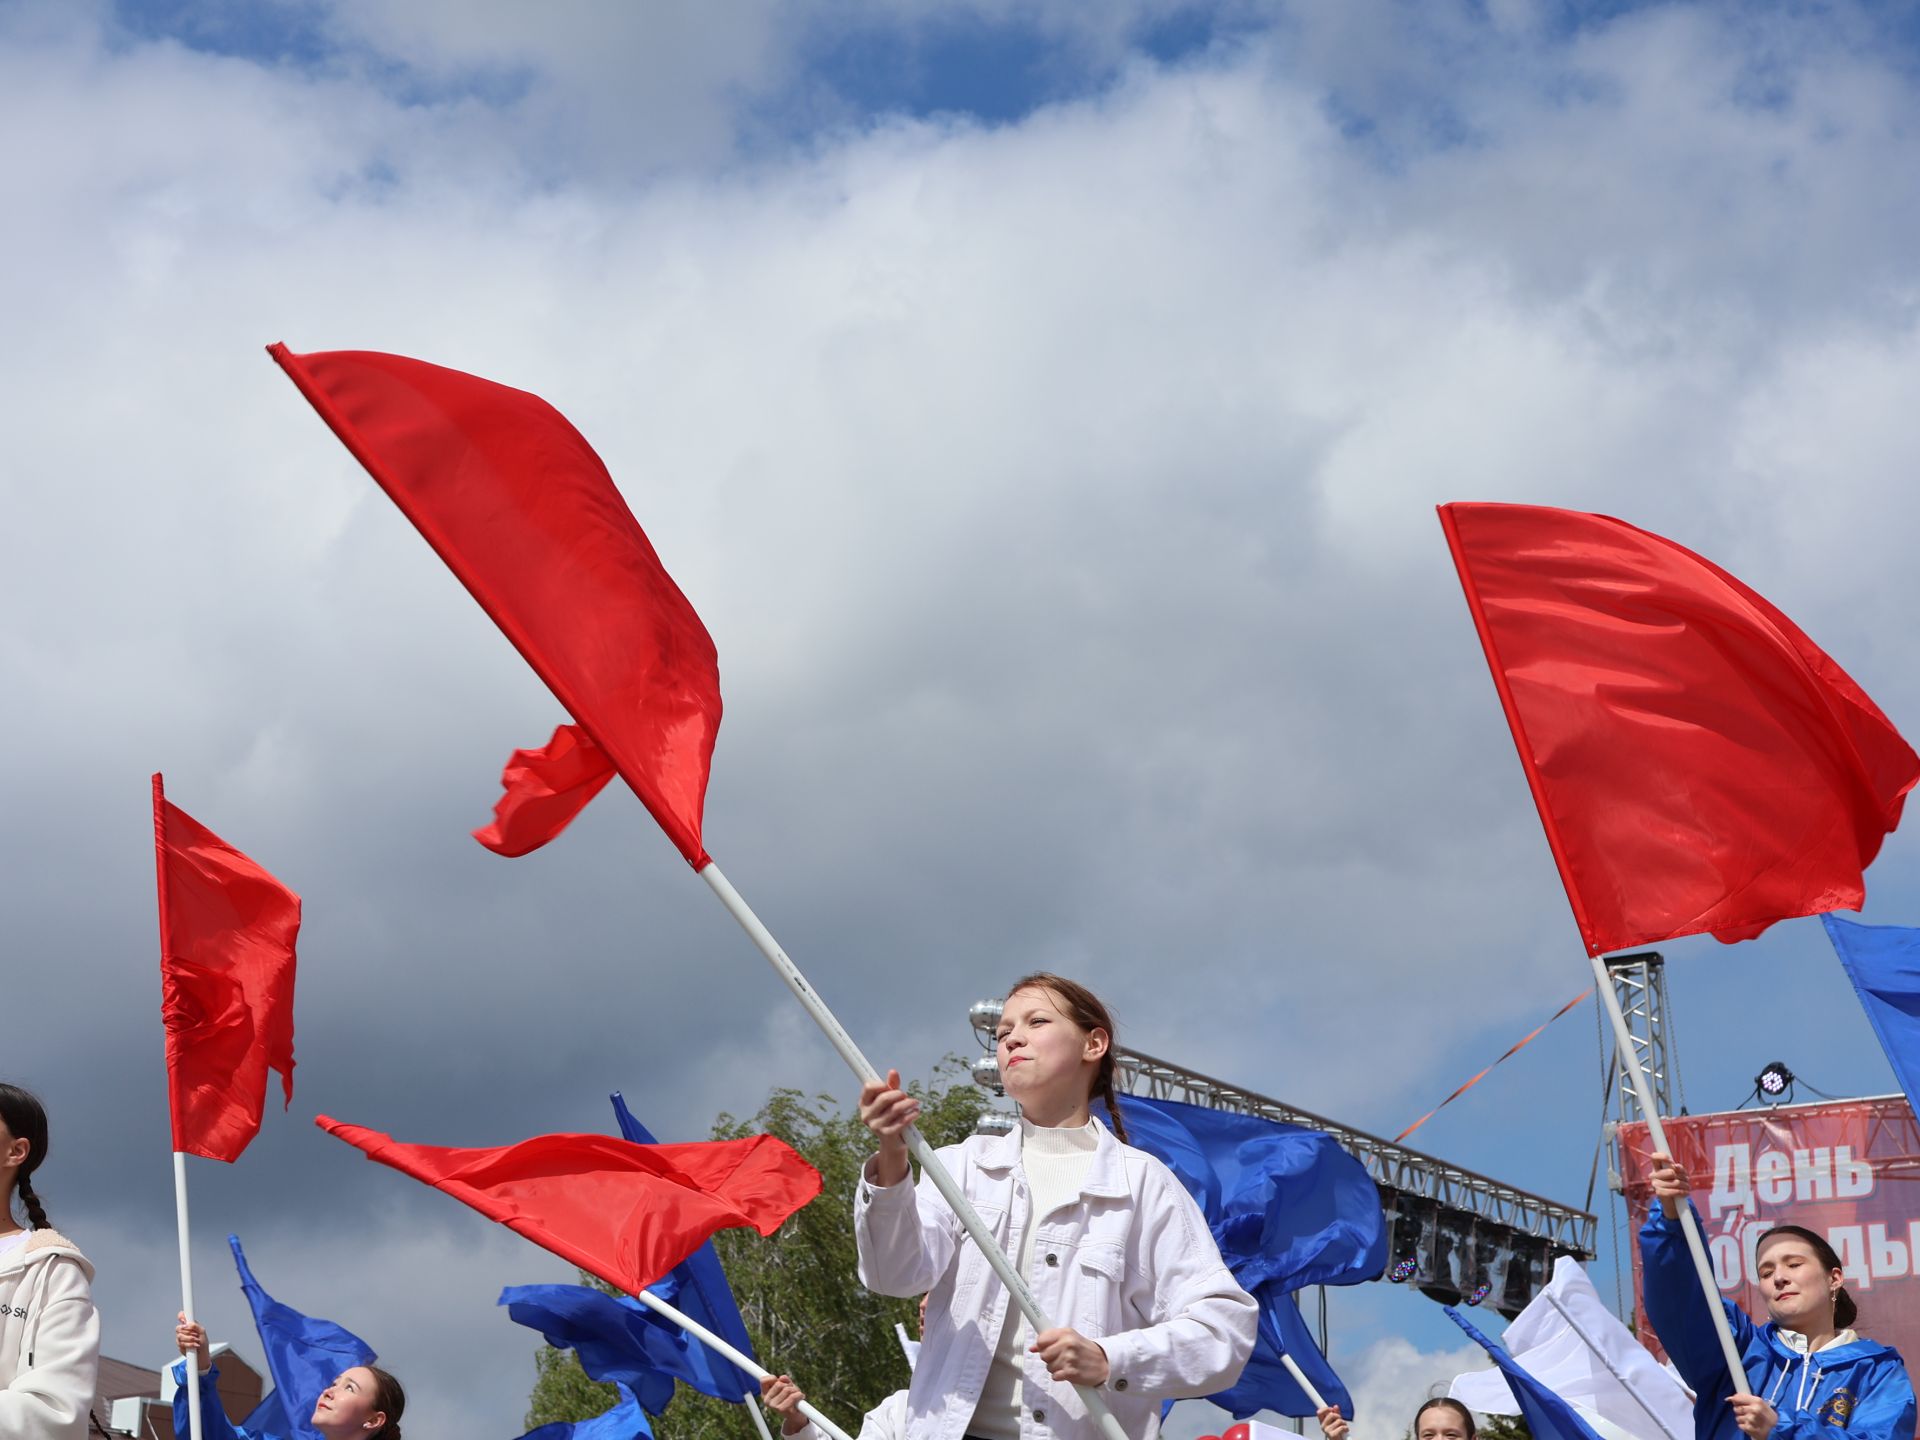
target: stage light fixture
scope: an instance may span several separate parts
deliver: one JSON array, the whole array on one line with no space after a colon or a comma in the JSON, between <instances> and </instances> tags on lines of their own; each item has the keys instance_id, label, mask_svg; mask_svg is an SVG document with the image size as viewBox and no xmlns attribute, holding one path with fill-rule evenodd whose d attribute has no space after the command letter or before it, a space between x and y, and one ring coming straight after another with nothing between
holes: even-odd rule
<instances>
[{"instance_id":1,"label":"stage light fixture","mask_svg":"<svg viewBox=\"0 0 1920 1440\"><path fill-rule=\"evenodd\" d=\"M1775 1061L1765 1065L1755 1078L1755 1090L1764 1100L1777 1101L1790 1095L1796 1078L1784 1062Z\"/></svg>"}]
</instances>

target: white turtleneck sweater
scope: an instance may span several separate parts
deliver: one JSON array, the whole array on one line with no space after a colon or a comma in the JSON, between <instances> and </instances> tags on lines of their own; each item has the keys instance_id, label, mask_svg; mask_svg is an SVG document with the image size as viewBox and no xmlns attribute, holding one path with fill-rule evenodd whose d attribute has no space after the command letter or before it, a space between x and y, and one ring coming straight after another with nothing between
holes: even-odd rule
<instances>
[{"instance_id":1,"label":"white turtleneck sweater","mask_svg":"<svg viewBox=\"0 0 1920 1440\"><path fill-rule=\"evenodd\" d=\"M1021 1166L1029 1188L1031 1208L1014 1262L1020 1275L1029 1275L1033 1252L1033 1237L1040 1222L1054 1210L1079 1198L1099 1138L1092 1120L1079 1127L1048 1128L1034 1125L1022 1118ZM1019 1440L1023 1385L1021 1368L1025 1350L1033 1344L1033 1330L1016 1305L1010 1299L992 1361L967 1432L991 1440Z\"/></svg>"}]
</instances>

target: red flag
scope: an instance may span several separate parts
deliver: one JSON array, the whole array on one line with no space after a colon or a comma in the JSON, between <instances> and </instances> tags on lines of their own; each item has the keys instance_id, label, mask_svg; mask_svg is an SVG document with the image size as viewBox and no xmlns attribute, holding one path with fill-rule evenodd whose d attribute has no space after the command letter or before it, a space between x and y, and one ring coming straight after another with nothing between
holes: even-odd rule
<instances>
[{"instance_id":1,"label":"red flag","mask_svg":"<svg viewBox=\"0 0 1920 1440\"><path fill-rule=\"evenodd\" d=\"M701 840L703 802L721 710L716 653L704 625L663 567L594 451L568 421L539 397L453 370L379 352L292 353L277 343L268 350L340 439L409 518L613 764L696 870L708 862Z\"/></svg>"},{"instance_id":2,"label":"red flag","mask_svg":"<svg viewBox=\"0 0 1920 1440\"><path fill-rule=\"evenodd\" d=\"M1781 612L1725 570L1669 540L1606 516L1520 505L1454 504L1440 507L1441 520L1549 841L1587 947L1593 955L1709 930L1727 943L1752 937L1779 919L1862 905L1863 872L1900 819L1904 798L1920 777L1920 759L1860 687Z\"/></svg>"},{"instance_id":3,"label":"red flag","mask_svg":"<svg viewBox=\"0 0 1920 1440\"><path fill-rule=\"evenodd\" d=\"M767 1236L820 1192L822 1178L796 1151L771 1135L702 1143L644 1145L593 1134L555 1134L499 1148L467 1149L401 1144L387 1135L320 1116L317 1125L383 1163L442 1191L623 1290L633 1293L659 1280L717 1230L748 1226Z\"/></svg>"},{"instance_id":4,"label":"red flag","mask_svg":"<svg viewBox=\"0 0 1920 1440\"><path fill-rule=\"evenodd\" d=\"M174 1150L234 1162L259 1130L270 1068L280 1073L286 1104L292 1096L295 947L301 920L301 900L260 866L165 799L161 775L153 775L153 789L164 1024Z\"/></svg>"},{"instance_id":5,"label":"red flag","mask_svg":"<svg viewBox=\"0 0 1920 1440\"><path fill-rule=\"evenodd\" d=\"M472 833L477 842L503 856L519 857L543 846L558 836L616 773L613 764L579 726L559 725L545 748L515 750L502 773L503 796L496 804L494 823Z\"/></svg>"}]
</instances>

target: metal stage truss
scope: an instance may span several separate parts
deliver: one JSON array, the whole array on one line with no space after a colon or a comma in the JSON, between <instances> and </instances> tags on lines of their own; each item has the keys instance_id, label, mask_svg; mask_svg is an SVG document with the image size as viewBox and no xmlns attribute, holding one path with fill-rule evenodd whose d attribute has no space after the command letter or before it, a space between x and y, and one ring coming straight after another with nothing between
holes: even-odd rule
<instances>
[{"instance_id":1,"label":"metal stage truss","mask_svg":"<svg viewBox=\"0 0 1920 1440\"><path fill-rule=\"evenodd\" d=\"M1487 1301L1511 1318L1550 1276L1553 1260L1563 1253L1584 1261L1594 1258L1597 1234L1596 1216L1269 1097L1137 1051L1116 1047L1116 1079L1122 1092L1251 1115L1327 1133L1364 1165L1379 1189L1390 1226L1389 1278L1412 1284L1445 1303ZM999 1092L991 1038L1000 1014L999 1001L982 1001L970 1008L969 1022L989 1052L973 1067L976 1083Z\"/></svg>"}]
</instances>

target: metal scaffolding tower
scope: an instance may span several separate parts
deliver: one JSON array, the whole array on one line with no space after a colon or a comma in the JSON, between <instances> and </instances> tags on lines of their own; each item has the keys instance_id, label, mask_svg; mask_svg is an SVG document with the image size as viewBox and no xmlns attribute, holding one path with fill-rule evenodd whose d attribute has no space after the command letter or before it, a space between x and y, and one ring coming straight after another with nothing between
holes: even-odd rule
<instances>
[{"instance_id":1,"label":"metal scaffolding tower","mask_svg":"<svg viewBox=\"0 0 1920 1440\"><path fill-rule=\"evenodd\" d=\"M1668 1008L1663 956L1659 952L1647 951L1606 958L1604 962L1629 1030L1636 1058L1645 1067L1653 1096L1663 1118L1674 1114L1673 1078L1675 1073L1666 1020ZM1617 1078L1618 1121L1623 1123L1645 1119L1628 1075L1623 1070Z\"/></svg>"}]
</instances>

